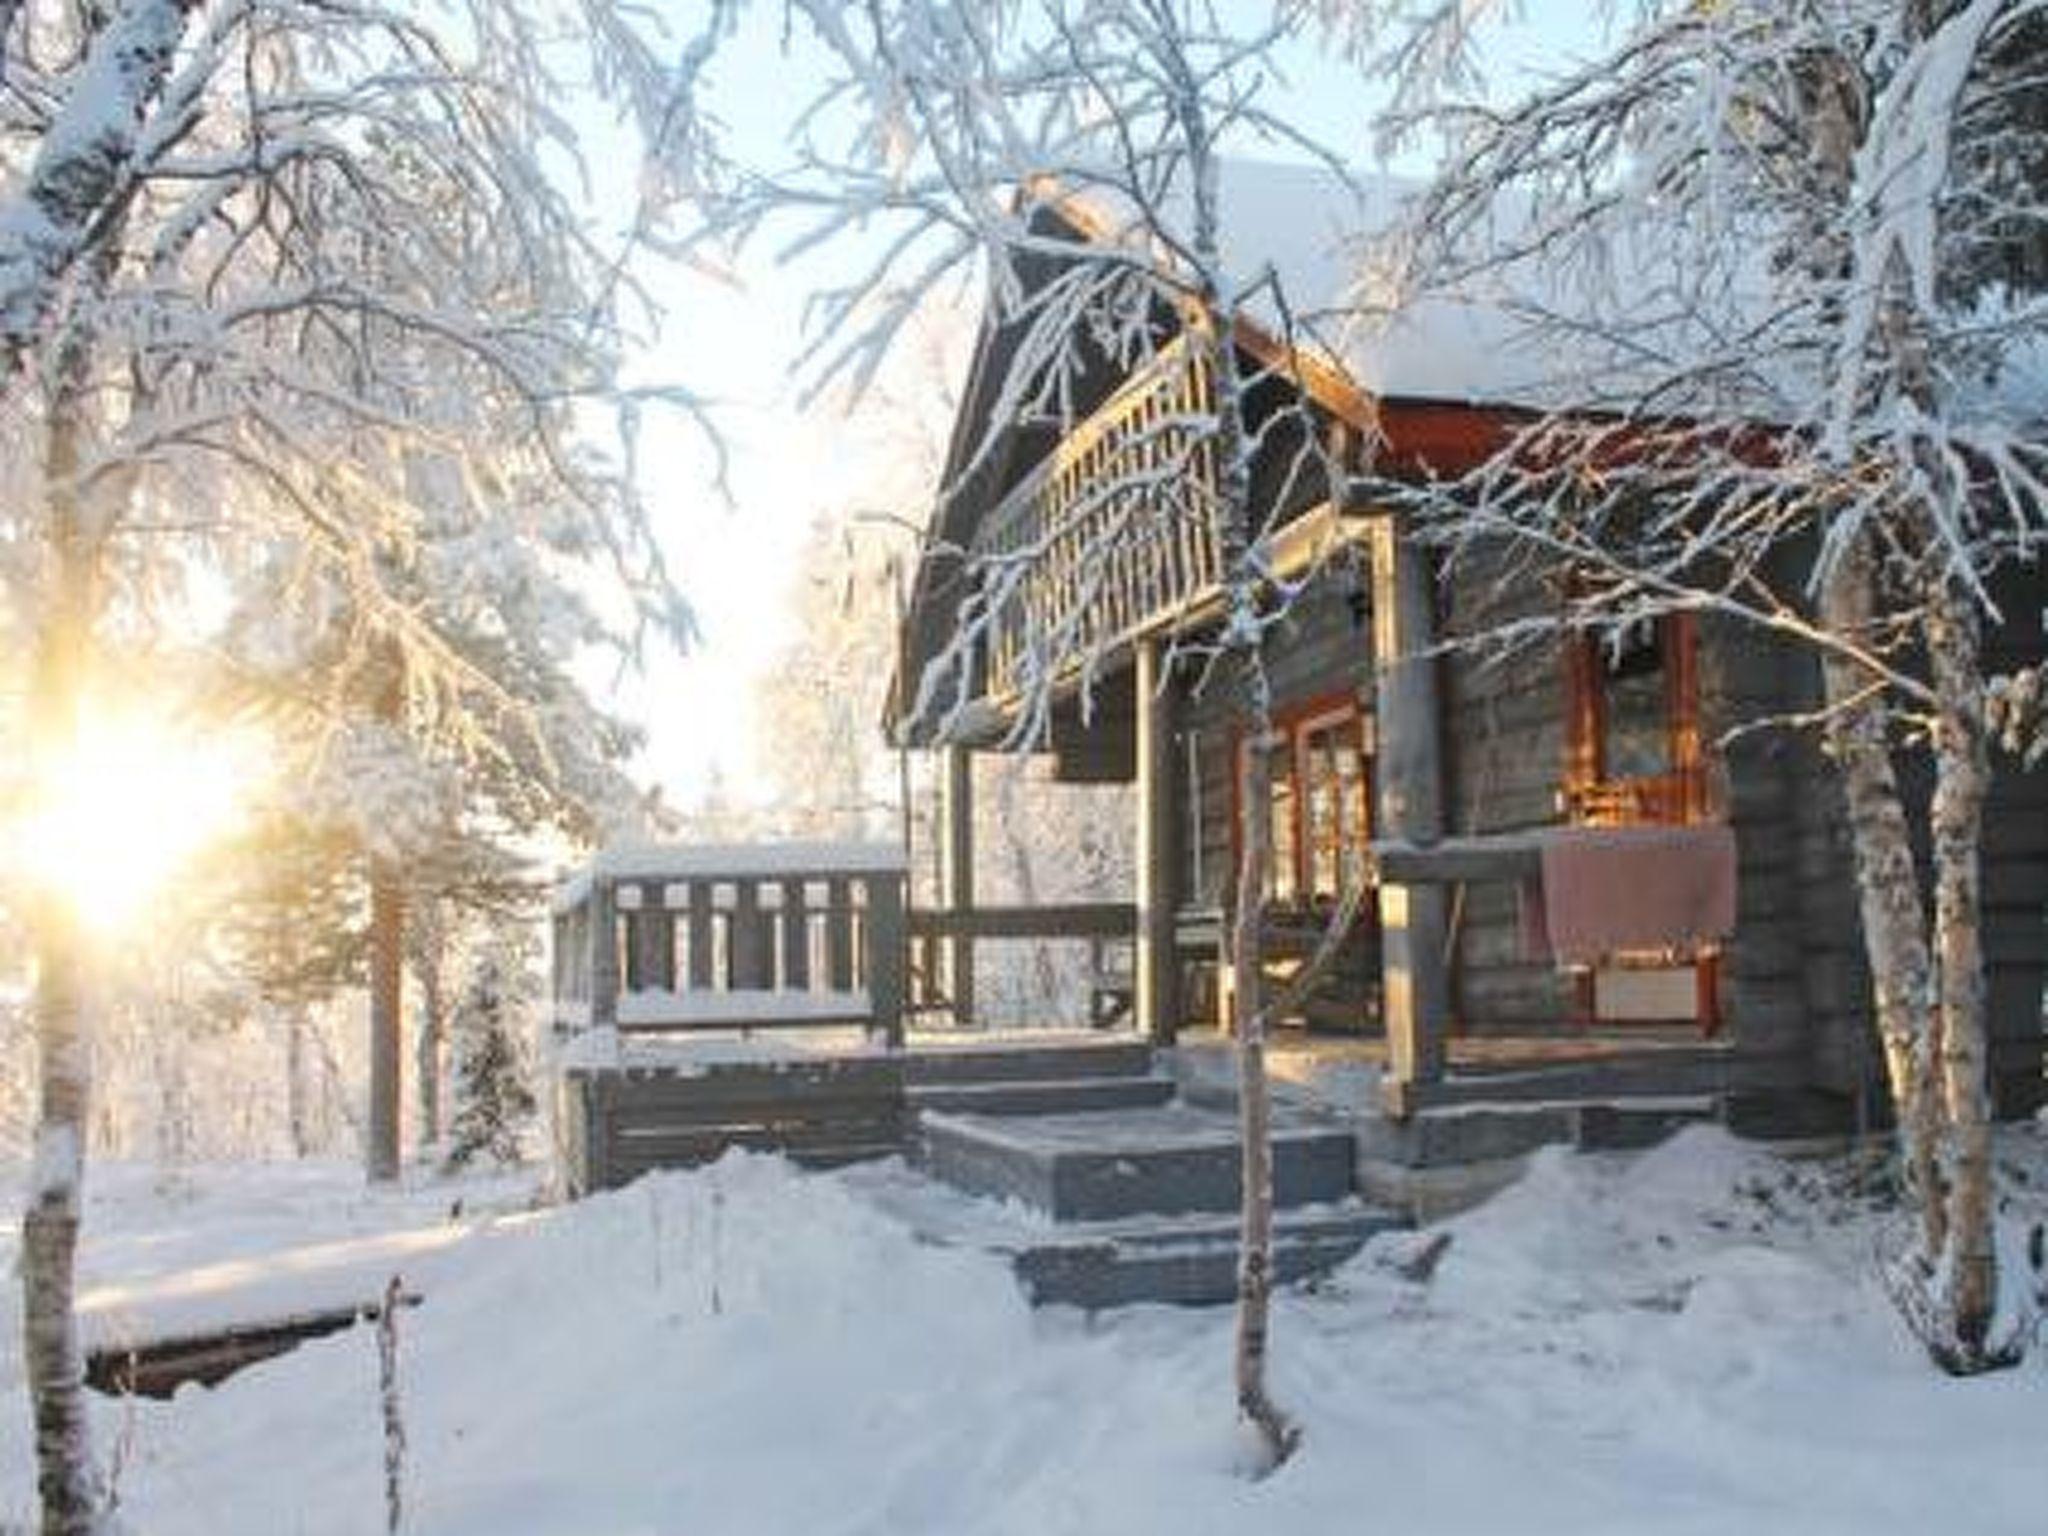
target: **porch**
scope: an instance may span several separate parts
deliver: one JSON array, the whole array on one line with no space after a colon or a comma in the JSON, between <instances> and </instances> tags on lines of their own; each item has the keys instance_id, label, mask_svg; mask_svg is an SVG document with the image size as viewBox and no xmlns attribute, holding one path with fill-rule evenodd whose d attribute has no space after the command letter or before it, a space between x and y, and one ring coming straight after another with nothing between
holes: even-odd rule
<instances>
[{"instance_id":1,"label":"porch","mask_svg":"<svg viewBox=\"0 0 2048 1536\"><path fill-rule=\"evenodd\" d=\"M995 1030L975 1026L970 1011L920 1011L926 963L957 988L981 942L1054 935L1135 945L1141 903L913 911L902 851L882 845L779 845L614 849L563 885L556 901L553 976L559 1147L575 1193L615 1187L653 1169L704 1163L734 1146L779 1151L813 1167L898 1155L965 1187L987 1193L989 1179L1080 1177L1053 1170L1088 1165L1088 1146L1138 1138L1143 1149L1116 1154L1125 1166L1157 1168L1158 1191L1139 1183L1138 1201L1198 1199L1202 1209L1226 1210L1231 1161L1212 1149L1234 1142L1234 1055L1213 1027L1150 1033L1125 1017L1100 1028ZM1758 1073L1731 1052L1672 1031L1447 1035L1434 1049L1430 1089L1393 1093L1399 1041L1280 1030L1270 1056L1278 1099L1325 1147L1314 1203L1374 1190L1382 1204L1416 1206L1413 1174L1512 1158L1549 1139L1597 1144L1713 1113ZM1478 1141L1445 1127L1480 1108L1495 1115L1495 1133Z\"/></svg>"}]
</instances>

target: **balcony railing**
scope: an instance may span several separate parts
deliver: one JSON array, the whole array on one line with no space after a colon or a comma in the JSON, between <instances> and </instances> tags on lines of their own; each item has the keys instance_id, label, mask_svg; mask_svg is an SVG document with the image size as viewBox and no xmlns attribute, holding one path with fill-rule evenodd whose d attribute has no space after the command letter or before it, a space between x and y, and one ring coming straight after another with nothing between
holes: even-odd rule
<instances>
[{"instance_id":1,"label":"balcony railing","mask_svg":"<svg viewBox=\"0 0 2048 1536\"><path fill-rule=\"evenodd\" d=\"M1210 387L1199 353L1178 340L1077 427L1003 499L986 520L974 550L987 616L987 692L1004 699L1061 676L1082 657L1112 648L1164 617L1193 604L1218 584L1220 564L1213 510L1215 473Z\"/></svg>"}]
</instances>

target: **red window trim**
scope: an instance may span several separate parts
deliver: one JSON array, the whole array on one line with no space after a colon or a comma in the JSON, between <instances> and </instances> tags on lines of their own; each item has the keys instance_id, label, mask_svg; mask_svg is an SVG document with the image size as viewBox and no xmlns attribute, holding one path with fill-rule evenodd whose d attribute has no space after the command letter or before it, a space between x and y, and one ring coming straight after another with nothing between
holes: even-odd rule
<instances>
[{"instance_id":1,"label":"red window trim","mask_svg":"<svg viewBox=\"0 0 2048 1536\"><path fill-rule=\"evenodd\" d=\"M1376 813L1374 801L1374 756L1367 723L1372 716L1354 689L1325 691L1273 711L1270 721L1271 736L1287 738L1297 787L1290 819L1288 852L1297 893L1312 886L1311 854L1308 848L1307 797L1299 790L1307 781L1302 754L1305 739L1310 729L1350 717L1355 726L1362 771L1360 792L1363 797L1363 832L1371 837ZM1230 760L1231 850L1233 870L1241 857L1243 845L1242 767L1248 733L1240 728L1232 732ZM1283 905L1290 908L1310 904L1299 897ZM1276 863L1281 850L1273 849Z\"/></svg>"},{"instance_id":2,"label":"red window trim","mask_svg":"<svg viewBox=\"0 0 2048 1536\"><path fill-rule=\"evenodd\" d=\"M1665 659L1665 706L1670 772L1649 778L1611 779L1606 776L1607 698L1598 640L1588 634L1569 634L1564 647L1567 714L1562 798L1567 820L1577 823L1673 822L1687 825L1710 818L1699 697L1698 624L1695 614L1680 612L1657 618ZM1700 954L1695 961L1695 1016L1703 1033L1712 1037L1722 1028L1721 957L1717 949ZM1575 976L1574 1003L1581 1023L1592 1024L1596 1012L1594 973L1589 967Z\"/></svg>"}]
</instances>

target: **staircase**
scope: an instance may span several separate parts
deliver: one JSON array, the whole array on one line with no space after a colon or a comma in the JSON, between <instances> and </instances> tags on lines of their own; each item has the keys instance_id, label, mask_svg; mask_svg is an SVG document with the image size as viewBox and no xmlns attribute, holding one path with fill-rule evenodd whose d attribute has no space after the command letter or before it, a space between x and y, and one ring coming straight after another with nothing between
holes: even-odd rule
<instances>
[{"instance_id":1,"label":"staircase","mask_svg":"<svg viewBox=\"0 0 2048 1536\"><path fill-rule=\"evenodd\" d=\"M1009 1253L1033 1301L1101 1308L1144 1301L1201 1304L1229 1301L1236 1293L1241 1153L1234 1114L1175 1101L1172 1081L1153 1071L1149 1049L1141 1042L1008 1050L993 1077L994 1060L927 1058L910 1090L920 1116L913 1152L925 1173L959 1190L1004 1203L976 1223L974 1241ZM1355 1143L1349 1126L1276 1106L1273 1134L1276 1274L1283 1283L1319 1274L1348 1258L1371 1236L1406 1222L1354 1194Z\"/></svg>"},{"instance_id":2,"label":"staircase","mask_svg":"<svg viewBox=\"0 0 2048 1536\"><path fill-rule=\"evenodd\" d=\"M924 1114L949 1113L990 1116L1012 1116L1139 1108L1163 1104L1174 1096L1173 1080L1154 1071L1150 1047L1140 1040L1110 1040L1085 1042L921 1050L906 1064L906 1087L913 1108Z\"/></svg>"}]
</instances>

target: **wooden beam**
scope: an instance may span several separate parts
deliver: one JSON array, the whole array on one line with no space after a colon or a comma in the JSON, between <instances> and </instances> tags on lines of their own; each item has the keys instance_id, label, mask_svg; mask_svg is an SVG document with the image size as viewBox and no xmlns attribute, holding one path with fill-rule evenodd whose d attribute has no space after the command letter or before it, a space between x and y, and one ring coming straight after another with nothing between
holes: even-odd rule
<instances>
[{"instance_id":1,"label":"wooden beam","mask_svg":"<svg viewBox=\"0 0 2048 1536\"><path fill-rule=\"evenodd\" d=\"M970 909L914 910L909 916L909 928L914 936L991 939L1130 937L1138 932L1138 909L1133 903L1063 903L1032 906L980 906Z\"/></svg>"},{"instance_id":2,"label":"wooden beam","mask_svg":"<svg viewBox=\"0 0 2048 1536\"><path fill-rule=\"evenodd\" d=\"M1377 840L1370 849L1375 878L1384 883L1415 885L1524 880L1541 876L1540 840L1524 833L1447 839L1429 845Z\"/></svg>"},{"instance_id":3,"label":"wooden beam","mask_svg":"<svg viewBox=\"0 0 2048 1536\"><path fill-rule=\"evenodd\" d=\"M1174 932L1177 907L1172 748L1174 701L1170 674L1163 676L1161 643L1155 636L1139 640L1136 651L1135 697L1137 721L1136 769L1137 773L1136 883L1139 932L1135 960L1135 1021L1140 1032L1159 1045L1172 1045L1179 1025L1178 970Z\"/></svg>"},{"instance_id":4,"label":"wooden beam","mask_svg":"<svg viewBox=\"0 0 2048 1536\"><path fill-rule=\"evenodd\" d=\"M1436 675L1432 578L1424 553L1406 538L1399 519L1376 519L1370 539L1377 736L1378 829L1385 839L1424 845L1437 842L1443 829L1440 707ZM1440 885L1393 883L1383 879L1379 891L1384 1016L1394 1103L1401 1104L1400 1086L1438 1081L1444 1073L1447 1000L1444 891Z\"/></svg>"},{"instance_id":5,"label":"wooden beam","mask_svg":"<svg viewBox=\"0 0 2048 1536\"><path fill-rule=\"evenodd\" d=\"M942 748L941 805L941 903L950 910L971 911L974 906L974 861L972 755L963 745L949 744ZM964 932L953 935L946 952L947 983L955 1022L962 1025L972 1023L974 995L973 934Z\"/></svg>"}]
</instances>

